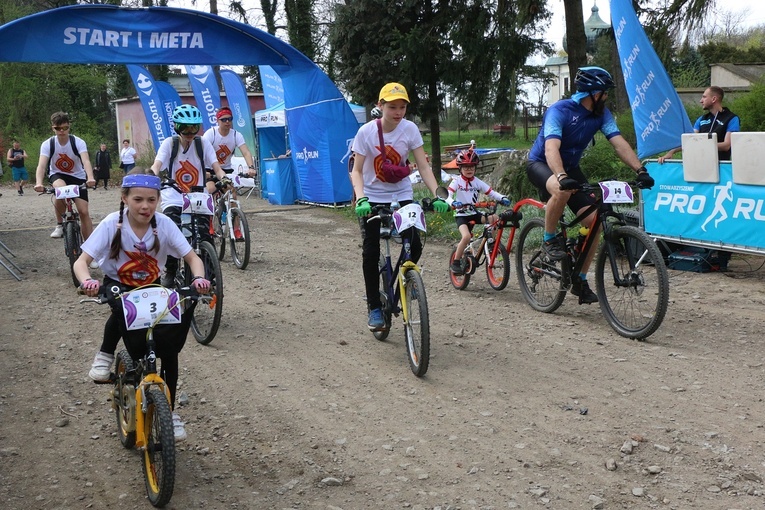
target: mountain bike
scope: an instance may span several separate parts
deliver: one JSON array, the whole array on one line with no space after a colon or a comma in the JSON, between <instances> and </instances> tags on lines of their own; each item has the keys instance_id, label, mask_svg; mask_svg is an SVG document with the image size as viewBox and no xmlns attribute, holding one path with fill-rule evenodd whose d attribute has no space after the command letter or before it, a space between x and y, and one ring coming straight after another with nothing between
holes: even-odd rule
<instances>
[{"instance_id":1,"label":"mountain bike","mask_svg":"<svg viewBox=\"0 0 765 510\"><path fill-rule=\"evenodd\" d=\"M372 215L367 221L380 220L380 237L383 244L378 265L380 278L380 296L385 326L382 330L372 332L375 338L382 341L388 337L392 321L392 316L402 314L404 323L405 345L410 368L416 377L423 377L428 369L430 353L430 336L428 304L420 268L411 258L411 244L409 240L400 236L399 232L411 228L416 228L424 232L426 228L423 209L418 203L412 203L400 208L395 205L373 207ZM392 265L390 243L391 239L403 245L395 266Z\"/></svg>"},{"instance_id":2,"label":"mountain bike","mask_svg":"<svg viewBox=\"0 0 765 510\"><path fill-rule=\"evenodd\" d=\"M234 198L231 186L229 186L216 201L215 212L212 220L214 232L213 238L218 255L218 259L222 261L225 255L226 244L229 243L233 263L238 268L244 270L249 262L251 246L251 234L246 216L242 211L239 200Z\"/></svg>"},{"instance_id":3,"label":"mountain bike","mask_svg":"<svg viewBox=\"0 0 765 510\"><path fill-rule=\"evenodd\" d=\"M634 339L643 339L654 333L662 323L668 307L669 287L668 275L661 252L652 239L643 230L626 224L624 214L614 210L614 204L633 202L632 188L636 182L604 181L584 184L579 192L595 193L597 201L569 222L561 218L559 223L567 254L561 261L553 261L543 252L544 218L532 218L521 229L516 257L517 275L522 295L532 308L549 314L561 306L574 278L579 276L588 253L600 244L600 249L595 260L594 270L597 295L601 309L608 323L619 335ZM595 223L599 228L584 229L577 238L568 236L570 231L592 212L597 212Z\"/></svg>"},{"instance_id":4,"label":"mountain bike","mask_svg":"<svg viewBox=\"0 0 765 510\"><path fill-rule=\"evenodd\" d=\"M180 189L174 181L167 179L162 185L172 187L183 196L183 205L181 215L181 229L197 255L201 258L205 268L205 278L210 281L211 288L209 293L200 297L191 322L191 330L195 338L200 344L207 345L213 340L219 328L222 314L223 296L223 280L221 267L214 246L208 240L203 240L200 231L200 219L204 217L212 217L214 213L213 196L203 191L203 187L192 187L191 192L186 193ZM177 288L190 286L193 275L187 263L180 264L179 260L179 266L176 272L175 279Z\"/></svg>"},{"instance_id":5,"label":"mountain bike","mask_svg":"<svg viewBox=\"0 0 765 510\"><path fill-rule=\"evenodd\" d=\"M142 453L142 468L147 496L153 506L162 507L170 501L174 491L176 455L170 393L168 386L157 371L157 340L154 336L154 328L160 324L181 324L182 304L188 300L195 302L200 296L193 287L170 289L155 285L149 285L126 291L115 285L109 288L101 286L98 297L83 299L79 302L94 302L100 304L114 304L119 300L123 309L127 331L146 329L146 350L141 357L133 358L126 349L119 352L115 358L114 372L109 380L99 384L113 384L112 397L112 407L115 413L120 442L127 449L134 448Z\"/></svg>"},{"instance_id":6,"label":"mountain bike","mask_svg":"<svg viewBox=\"0 0 765 510\"><path fill-rule=\"evenodd\" d=\"M43 191L40 195L49 194L54 195L55 199L62 199L65 203L65 210L62 216L63 220L62 224L65 253L69 261L70 273L75 287L79 287L80 283L75 275L73 267L75 262L79 257L81 253L82 235L79 214L76 207L75 199L80 197L80 189L87 189L85 184L79 185L67 185L59 187L45 187Z\"/></svg>"},{"instance_id":7,"label":"mountain bike","mask_svg":"<svg viewBox=\"0 0 765 510\"><path fill-rule=\"evenodd\" d=\"M461 259L461 264L464 272L460 274L449 271L451 284L458 290L464 290L467 286L471 277L482 264L484 264L489 284L495 290L503 290L508 283L510 272L510 265L508 251L501 243L502 233L504 228L508 222L516 225L521 216L512 210L507 210L498 216L496 220L488 224L484 224L484 228L479 232L473 232L473 237L465 250ZM482 213L487 218L495 214L497 209L497 203L492 201L464 205L459 209ZM456 247L450 253L449 266L455 261ZM471 227L475 225L475 222L471 222Z\"/></svg>"}]
</instances>

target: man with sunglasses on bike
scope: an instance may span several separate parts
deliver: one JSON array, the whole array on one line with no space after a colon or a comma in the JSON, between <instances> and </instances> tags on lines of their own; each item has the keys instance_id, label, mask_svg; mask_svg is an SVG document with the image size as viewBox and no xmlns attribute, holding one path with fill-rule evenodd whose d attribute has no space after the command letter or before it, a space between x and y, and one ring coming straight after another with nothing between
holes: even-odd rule
<instances>
[{"instance_id":1,"label":"man with sunglasses on bike","mask_svg":"<svg viewBox=\"0 0 765 510\"><path fill-rule=\"evenodd\" d=\"M606 70L593 66L579 68L575 78L576 93L569 99L562 99L548 108L543 118L542 127L530 151L526 169L529 178L533 185L539 189L542 201L546 201L545 214L545 228L543 249L547 257L552 261L562 260L566 255L562 237L557 234L557 226L567 204L574 214L580 214L597 200L592 194L575 192L588 180L579 165L582 154L597 132L601 131L613 146L619 158L637 173L637 182L644 188L651 188L655 183L628 143L621 134L611 113L605 105L609 90L615 87L612 77ZM579 304L599 302L597 296L590 288L586 279L587 271L595 254L595 249L588 254L579 277L574 279L571 290L572 294L579 297ZM588 228L599 228L593 223L597 213L593 212L581 222Z\"/></svg>"},{"instance_id":2,"label":"man with sunglasses on bike","mask_svg":"<svg viewBox=\"0 0 765 510\"><path fill-rule=\"evenodd\" d=\"M173 115L174 128L177 135L165 139L160 146L151 170L156 175L166 168L170 177L183 192L190 192L194 186L204 188L206 181L204 168L212 168L215 175L222 180L226 175L218 162L213 146L198 136L202 122L202 116L198 108L192 105L184 104L175 108ZM183 204L182 194L171 187L164 187L161 192L161 202L162 212L168 216L181 228L181 212ZM166 273L161 282L164 287L174 287L174 280L179 260L173 257L167 257ZM209 229L209 223L204 221L199 230L205 236Z\"/></svg>"},{"instance_id":3,"label":"man with sunglasses on bike","mask_svg":"<svg viewBox=\"0 0 765 510\"><path fill-rule=\"evenodd\" d=\"M36 182L34 190L41 193L44 189L43 181L47 173L50 184L55 188L71 185L80 185L95 186L95 180L93 170L88 155L88 150L85 141L80 138L70 134L70 123L69 114L64 112L57 112L51 115L52 130L56 134L41 144L40 155L36 172ZM89 214L87 189L81 189L79 198L74 199L81 222L83 240L87 240L94 228ZM56 238L63 238L63 215L66 209L65 200L57 199L54 204L57 226L49 237ZM93 268L98 267L94 262Z\"/></svg>"},{"instance_id":4,"label":"man with sunglasses on bike","mask_svg":"<svg viewBox=\"0 0 765 510\"><path fill-rule=\"evenodd\" d=\"M216 153L216 157L224 172L230 177L234 172L231 161L234 151L238 148L248 166L248 170L244 176L249 177L254 177L256 172L252 155L245 142L243 135L232 127L233 123L233 114L229 107L223 107L216 112L217 125L203 134L202 139L209 141ZM244 240L237 219L234 228L234 236L239 242ZM236 189L232 186L232 198L237 199Z\"/></svg>"}]
</instances>

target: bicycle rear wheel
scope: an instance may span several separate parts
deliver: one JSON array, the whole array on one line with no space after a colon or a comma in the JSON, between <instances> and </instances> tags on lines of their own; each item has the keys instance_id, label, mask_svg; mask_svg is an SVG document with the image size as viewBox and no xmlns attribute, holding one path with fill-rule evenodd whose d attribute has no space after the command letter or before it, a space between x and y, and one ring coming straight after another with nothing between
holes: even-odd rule
<instances>
[{"instance_id":1,"label":"bicycle rear wheel","mask_svg":"<svg viewBox=\"0 0 765 510\"><path fill-rule=\"evenodd\" d=\"M659 328L667 311L669 295L669 278L660 249L644 231L632 226L616 226L607 237L596 260L595 272L597 292L601 309L607 321L618 334L627 338L643 339L649 336ZM611 251L605 242L611 244Z\"/></svg>"},{"instance_id":2,"label":"bicycle rear wheel","mask_svg":"<svg viewBox=\"0 0 765 510\"><path fill-rule=\"evenodd\" d=\"M407 320L405 324L405 341L410 368L416 377L422 377L427 372L429 364L430 348L429 313L424 284L420 273L412 268L405 273L404 280L407 312L406 314Z\"/></svg>"},{"instance_id":3,"label":"bicycle rear wheel","mask_svg":"<svg viewBox=\"0 0 765 510\"><path fill-rule=\"evenodd\" d=\"M143 453L143 470L146 490L150 503L156 507L162 507L170 501L174 490L175 472L175 443L171 408L164 393L156 388L151 388L146 393L146 412L144 418L145 435L147 443Z\"/></svg>"},{"instance_id":4,"label":"bicycle rear wheel","mask_svg":"<svg viewBox=\"0 0 765 510\"><path fill-rule=\"evenodd\" d=\"M493 247L487 243L485 250L487 280L493 289L499 291L504 289L508 284L510 273L510 267L509 256L506 249L501 243L497 238L497 248L496 255L492 258Z\"/></svg>"},{"instance_id":5,"label":"bicycle rear wheel","mask_svg":"<svg viewBox=\"0 0 765 510\"><path fill-rule=\"evenodd\" d=\"M115 412L119 438L121 443L125 448L130 449L135 445L136 437L135 422L136 424L136 415L135 386L127 374L132 371L134 367L132 359L126 350L121 350L116 357L115 373L116 377L112 396L113 408Z\"/></svg>"},{"instance_id":6,"label":"bicycle rear wheel","mask_svg":"<svg viewBox=\"0 0 765 510\"><path fill-rule=\"evenodd\" d=\"M564 301L566 292L564 288L562 276L564 260L559 262L550 261L542 250L544 231L544 220L540 218L533 218L524 225L519 235L516 257L516 268L519 285L522 295L532 308L545 313L550 313L558 309Z\"/></svg>"},{"instance_id":7,"label":"bicycle rear wheel","mask_svg":"<svg viewBox=\"0 0 765 510\"><path fill-rule=\"evenodd\" d=\"M246 216L237 208L231 208L229 212L231 216L232 226L238 223L243 239L239 241L232 235L229 236L232 259L237 268L244 270L247 266L249 262L251 245L249 228Z\"/></svg>"},{"instance_id":8,"label":"bicycle rear wheel","mask_svg":"<svg viewBox=\"0 0 765 510\"><path fill-rule=\"evenodd\" d=\"M220 264L213 247L208 241L202 241L199 245L200 251L199 255L203 262L205 269L205 278L210 281L211 288L209 293L200 297L194 311L191 323L191 330L196 340L203 345L209 344L214 338L220 325L223 300L223 279ZM185 284L190 285L193 274L185 264Z\"/></svg>"},{"instance_id":9,"label":"bicycle rear wheel","mask_svg":"<svg viewBox=\"0 0 765 510\"><path fill-rule=\"evenodd\" d=\"M225 255L228 232L227 226L222 217L223 212L225 211L225 207L219 201L215 213L212 218L214 233L213 238L213 242L216 253L217 251L218 260L223 260Z\"/></svg>"},{"instance_id":10,"label":"bicycle rear wheel","mask_svg":"<svg viewBox=\"0 0 765 510\"><path fill-rule=\"evenodd\" d=\"M382 306L383 317L385 322L385 329L373 332L373 336L380 341L386 340L390 332L392 312L392 304L389 299L387 292L389 288L389 279L385 257L381 254L378 263L378 268L380 276L380 299Z\"/></svg>"},{"instance_id":11,"label":"bicycle rear wheel","mask_svg":"<svg viewBox=\"0 0 765 510\"><path fill-rule=\"evenodd\" d=\"M81 253L81 246L82 240L78 224L74 221L67 221L63 223L65 247L65 252L68 257L71 277L75 287L79 287L80 283L74 272L73 265L79 257Z\"/></svg>"}]
</instances>

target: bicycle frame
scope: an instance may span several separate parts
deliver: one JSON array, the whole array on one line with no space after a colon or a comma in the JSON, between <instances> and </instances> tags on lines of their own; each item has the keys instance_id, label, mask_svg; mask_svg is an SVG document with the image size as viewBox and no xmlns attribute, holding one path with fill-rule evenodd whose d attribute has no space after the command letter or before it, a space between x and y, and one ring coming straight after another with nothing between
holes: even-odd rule
<instances>
[{"instance_id":1,"label":"bicycle frame","mask_svg":"<svg viewBox=\"0 0 765 510\"><path fill-rule=\"evenodd\" d=\"M535 199L529 198L525 198L515 203L513 208L513 212L518 213L523 206L532 206L541 209L545 209L545 203ZM510 229L508 240L506 244L506 250L509 254L511 251L516 232L520 226L513 224ZM497 230L496 240L501 242L502 237L506 222L501 220ZM491 255L496 256L494 250ZM496 247L492 249L497 251Z\"/></svg>"},{"instance_id":2,"label":"bicycle frame","mask_svg":"<svg viewBox=\"0 0 765 510\"><path fill-rule=\"evenodd\" d=\"M409 259L410 253L410 245L408 239L402 239L402 249L395 267L391 264L390 239L392 235L389 230L387 234L381 233L381 239L385 239L386 251L385 258L386 260L385 269L387 273L389 285L385 291L390 301L391 305L392 313L396 316L403 312L403 318L406 323L408 320L406 302L406 295L402 290L404 287L404 276L407 270L413 269L419 273L422 271L419 266ZM394 273L396 274L395 285L393 277Z\"/></svg>"}]
</instances>

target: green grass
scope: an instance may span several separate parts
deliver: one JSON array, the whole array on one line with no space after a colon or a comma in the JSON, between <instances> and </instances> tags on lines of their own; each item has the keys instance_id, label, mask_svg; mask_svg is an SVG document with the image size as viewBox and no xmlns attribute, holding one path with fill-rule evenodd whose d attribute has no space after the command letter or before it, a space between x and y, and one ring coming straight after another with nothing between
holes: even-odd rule
<instances>
[{"instance_id":1,"label":"green grass","mask_svg":"<svg viewBox=\"0 0 765 510\"><path fill-rule=\"evenodd\" d=\"M442 150L446 146L462 144L469 144L471 140L475 140L477 148L502 148L525 149L530 148L533 143L533 139L526 141L523 137L517 138L503 137L495 136L492 132L487 133L485 129L456 132L457 131L445 131L441 133L440 141ZM432 154L432 139L430 135L423 136L425 147L430 149L427 153Z\"/></svg>"}]
</instances>

